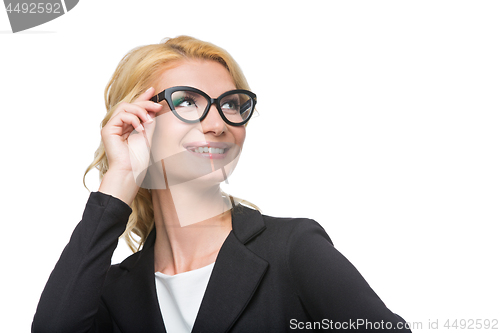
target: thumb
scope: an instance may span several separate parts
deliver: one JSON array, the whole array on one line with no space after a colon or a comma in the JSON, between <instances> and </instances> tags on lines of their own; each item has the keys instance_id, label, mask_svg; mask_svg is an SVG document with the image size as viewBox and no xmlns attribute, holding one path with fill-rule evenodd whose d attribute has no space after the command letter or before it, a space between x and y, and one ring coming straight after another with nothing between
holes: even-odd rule
<instances>
[{"instance_id":1,"label":"thumb","mask_svg":"<svg viewBox=\"0 0 500 333\"><path fill-rule=\"evenodd\" d=\"M143 187L143 182L148 169L153 162L153 153L151 149L154 131L156 126L156 121L153 117L153 119L142 124L144 129L140 131L134 130L133 131L128 138L128 147L130 160L134 177L138 186Z\"/></svg>"},{"instance_id":2,"label":"thumb","mask_svg":"<svg viewBox=\"0 0 500 333\"><path fill-rule=\"evenodd\" d=\"M150 121L143 123L142 124L144 128L144 132L143 133L145 141L149 151L150 149L151 151L152 139L153 141L153 136L156 126L156 117L153 117Z\"/></svg>"}]
</instances>

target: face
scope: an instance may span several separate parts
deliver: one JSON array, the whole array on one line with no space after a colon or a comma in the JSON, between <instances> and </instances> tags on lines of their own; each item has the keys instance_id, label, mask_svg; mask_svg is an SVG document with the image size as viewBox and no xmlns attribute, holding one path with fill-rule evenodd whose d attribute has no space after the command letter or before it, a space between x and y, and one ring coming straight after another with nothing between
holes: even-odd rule
<instances>
[{"instance_id":1,"label":"face","mask_svg":"<svg viewBox=\"0 0 500 333\"><path fill-rule=\"evenodd\" d=\"M219 114L215 105L211 106L207 116L200 122L193 124L186 123L177 118L171 111L166 101L162 101L163 109L156 115L156 124L151 145L151 150L154 162L164 167L169 186L192 181L210 184L218 184L231 174L235 167L244 143L246 131L244 126L233 126L226 124ZM155 86L156 93L175 86L190 86L203 91L212 98L217 98L223 93L236 88L232 78L224 66L214 61L196 60L185 60L175 67L164 71ZM193 101L186 101L186 103L193 103ZM163 159L163 163L157 163Z\"/></svg>"}]
</instances>

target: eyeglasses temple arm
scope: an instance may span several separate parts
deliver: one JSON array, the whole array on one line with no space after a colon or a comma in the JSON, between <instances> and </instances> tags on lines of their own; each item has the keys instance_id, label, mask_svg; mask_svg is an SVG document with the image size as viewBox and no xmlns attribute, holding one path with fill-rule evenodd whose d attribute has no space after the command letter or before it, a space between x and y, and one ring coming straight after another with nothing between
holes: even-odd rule
<instances>
[{"instance_id":1,"label":"eyeglasses temple arm","mask_svg":"<svg viewBox=\"0 0 500 333\"><path fill-rule=\"evenodd\" d=\"M164 92L162 92L152 97L150 100L151 101L158 103L163 100L164 100L164 96ZM163 98L161 98L162 96Z\"/></svg>"},{"instance_id":2,"label":"eyeglasses temple arm","mask_svg":"<svg viewBox=\"0 0 500 333\"><path fill-rule=\"evenodd\" d=\"M242 113L246 111L251 105L252 103L252 99L247 100L245 103L243 103L240 108L240 113Z\"/></svg>"}]
</instances>

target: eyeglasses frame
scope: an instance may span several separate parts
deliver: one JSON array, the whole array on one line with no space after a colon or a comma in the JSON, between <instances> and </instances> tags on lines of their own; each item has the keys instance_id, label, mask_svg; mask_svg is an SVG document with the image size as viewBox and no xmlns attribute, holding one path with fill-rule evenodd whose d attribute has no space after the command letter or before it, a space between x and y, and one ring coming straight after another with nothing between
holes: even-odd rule
<instances>
[{"instance_id":1,"label":"eyeglasses frame","mask_svg":"<svg viewBox=\"0 0 500 333\"><path fill-rule=\"evenodd\" d=\"M257 102L257 98L256 94L250 91L242 89L231 90L222 94L217 98L213 99L204 92L196 88L187 86L174 86L166 89L151 98L150 101L158 103L164 100L166 101L170 109L179 120L191 124L203 121L206 117L212 105L215 104L221 118L228 124L232 126L242 126L250 120L253 114ZM188 120L181 117L175 110L175 108L171 99L172 94L177 91L188 91L197 93L206 98L209 102L200 118L197 120ZM220 100L229 95L236 94L240 94L240 93L248 95L251 99L248 101L252 101L252 108L249 117L240 123L235 123L228 120L224 114L219 104Z\"/></svg>"}]
</instances>

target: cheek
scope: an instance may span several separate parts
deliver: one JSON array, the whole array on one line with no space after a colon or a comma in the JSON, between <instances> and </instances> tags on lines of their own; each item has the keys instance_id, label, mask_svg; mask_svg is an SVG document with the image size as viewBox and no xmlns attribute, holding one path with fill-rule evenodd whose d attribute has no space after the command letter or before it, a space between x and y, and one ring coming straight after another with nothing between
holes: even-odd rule
<instances>
[{"instance_id":1,"label":"cheek","mask_svg":"<svg viewBox=\"0 0 500 333\"><path fill-rule=\"evenodd\" d=\"M241 147L243 146L246 136L246 128L243 126L239 126L241 127L236 128L233 134L235 136L235 140L237 144Z\"/></svg>"},{"instance_id":2,"label":"cheek","mask_svg":"<svg viewBox=\"0 0 500 333\"><path fill-rule=\"evenodd\" d=\"M156 117L155 136L161 137L163 142L167 142L171 146L178 145L179 143L189 130L192 126L181 121L171 112L168 112Z\"/></svg>"},{"instance_id":3,"label":"cheek","mask_svg":"<svg viewBox=\"0 0 500 333\"><path fill-rule=\"evenodd\" d=\"M171 113L167 113L156 117L155 121L156 121L152 143L151 148L154 160L157 161L173 155L182 151L181 146L182 138L186 135L187 131L186 126L181 126L184 124L179 124L179 120Z\"/></svg>"}]
</instances>

